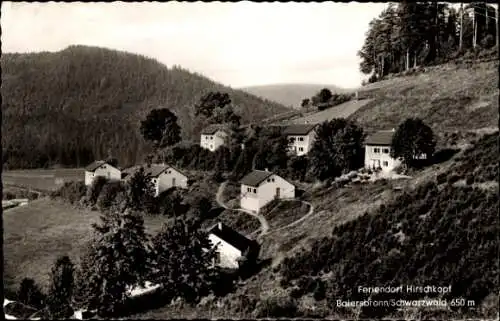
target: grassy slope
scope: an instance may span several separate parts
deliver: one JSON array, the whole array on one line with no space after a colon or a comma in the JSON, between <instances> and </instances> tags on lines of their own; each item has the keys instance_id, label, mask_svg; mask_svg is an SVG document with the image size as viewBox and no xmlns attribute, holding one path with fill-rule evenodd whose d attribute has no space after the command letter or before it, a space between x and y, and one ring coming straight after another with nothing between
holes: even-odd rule
<instances>
[{"instance_id":1,"label":"grassy slope","mask_svg":"<svg viewBox=\"0 0 500 321\"><path fill-rule=\"evenodd\" d=\"M71 46L61 51L24 54L2 54L2 129L10 134L2 137L4 148L9 145L20 153L28 153L31 160L38 157L32 150L38 151L50 159L59 161L78 147L81 160L86 166L85 149L90 149L90 159L106 157L109 150L124 163L133 162L142 155L143 143L138 131L138 122L151 109L161 107L169 108L177 114L184 138L196 138L200 129L194 121L194 105L204 93L215 90L229 92L237 112L242 116L243 123L265 118L288 110L283 106L257 97L240 90L236 90L214 82L203 76L177 67L169 68L153 59L129 53L101 48L81 46ZM18 159L28 159L27 155L19 155Z\"/></svg>"},{"instance_id":2,"label":"grassy slope","mask_svg":"<svg viewBox=\"0 0 500 321\"><path fill-rule=\"evenodd\" d=\"M425 73L413 76L400 77L387 80L362 87L362 90L373 90L375 100L361 108L349 117L358 121L365 129L372 130L389 129L395 127L406 118L416 116L420 117L437 132L482 128L491 126L498 128L498 62L488 62L477 64L470 68L450 64L431 68Z\"/></svg>"},{"instance_id":3,"label":"grassy slope","mask_svg":"<svg viewBox=\"0 0 500 321\"><path fill-rule=\"evenodd\" d=\"M308 250L314 240L324 237L330 236L334 227L359 218L367 211L372 213L382 204L388 204L395 200L403 192L393 187L402 187L407 190L412 190L417 186L436 179L436 173L444 172L447 176L458 175L463 179L467 172L472 172L473 164L476 164L477 178L491 178L494 173L493 165L498 163L498 142L495 138L498 133L480 141L480 146L460 152L451 159L416 173L414 177L408 180L379 181L365 185L356 185L338 189L322 187L304 197L315 206L315 214L305 220L300 224L284 230L280 230L275 233L271 231L263 239L261 258L271 260L273 264L238 288L236 292L223 299L221 308L214 308L210 302L207 306L187 307L176 307L168 306L136 316L142 318L189 317L252 317L249 311L243 312L249 300L254 299L261 302L269 298L279 298L287 295L279 284L279 275L272 271L284 258ZM299 301L299 306L311 304L321 309L321 303L307 302L310 298L306 296ZM495 186L485 186L493 189L493 195L498 192L498 183L489 182ZM497 146L491 146L495 141ZM485 174L485 170L492 173Z\"/></svg>"},{"instance_id":4,"label":"grassy slope","mask_svg":"<svg viewBox=\"0 0 500 321\"><path fill-rule=\"evenodd\" d=\"M275 84L271 85L266 85L245 87L240 89L262 98L277 102L285 106L295 108L299 108L303 99L310 98L319 92L322 88L328 88L335 93L342 93L350 91L350 90L331 85L311 84Z\"/></svg>"},{"instance_id":5,"label":"grassy slope","mask_svg":"<svg viewBox=\"0 0 500 321\"><path fill-rule=\"evenodd\" d=\"M3 214L4 228L4 249L5 265L4 284L7 291L16 291L22 278L27 277L32 278L44 287L48 286L50 269L59 255L69 255L73 262L77 261L87 242L91 240L92 234L91 223L99 221L99 213L94 211L78 209L60 201L43 198L32 202L25 206L17 207L7 211ZM154 234L160 230L162 223L169 220L165 216L145 217L145 224L148 233Z\"/></svg>"}]
</instances>

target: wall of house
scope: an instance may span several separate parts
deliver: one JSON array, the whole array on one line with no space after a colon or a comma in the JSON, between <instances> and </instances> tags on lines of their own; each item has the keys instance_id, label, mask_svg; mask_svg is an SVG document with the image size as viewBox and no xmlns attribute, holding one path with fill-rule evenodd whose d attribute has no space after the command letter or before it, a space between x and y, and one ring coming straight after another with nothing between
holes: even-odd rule
<instances>
[{"instance_id":1,"label":"wall of house","mask_svg":"<svg viewBox=\"0 0 500 321\"><path fill-rule=\"evenodd\" d=\"M93 172L90 172L86 171L85 174L85 184L87 185L91 185L96 177L101 176L107 178L107 179L112 181L121 180L121 171L114 167L108 164L104 164L104 165L100 167Z\"/></svg>"},{"instance_id":2,"label":"wall of house","mask_svg":"<svg viewBox=\"0 0 500 321\"><path fill-rule=\"evenodd\" d=\"M295 186L291 184L282 178L276 175L273 175L268 178L257 188L256 194L253 191L254 187L252 187L252 192L247 192L248 186L242 185L241 193L246 196L241 198L240 205L243 209L254 211L258 213L260 209L274 199L276 195L276 188L280 187L280 192L279 199L287 198L291 198L295 197Z\"/></svg>"},{"instance_id":3,"label":"wall of house","mask_svg":"<svg viewBox=\"0 0 500 321\"><path fill-rule=\"evenodd\" d=\"M259 208L259 200L257 196L258 189L255 187L244 185L242 183L241 187L240 196L240 207L247 210L258 212Z\"/></svg>"},{"instance_id":4,"label":"wall of house","mask_svg":"<svg viewBox=\"0 0 500 321\"><path fill-rule=\"evenodd\" d=\"M236 269L239 267L238 260L242 255L241 251L225 241L221 239L217 236L213 234L209 234L208 238L214 246L217 246L217 251L220 256L220 261L219 266L225 268L231 268Z\"/></svg>"},{"instance_id":5,"label":"wall of house","mask_svg":"<svg viewBox=\"0 0 500 321\"><path fill-rule=\"evenodd\" d=\"M401 164L401 161L390 157L390 153L391 149L390 146L386 146L366 145L365 148L365 159L364 163L366 168L381 167L382 171L387 172L392 170ZM378 152L375 150L378 149Z\"/></svg>"},{"instance_id":6,"label":"wall of house","mask_svg":"<svg viewBox=\"0 0 500 321\"><path fill-rule=\"evenodd\" d=\"M306 155L311 149L315 139L315 130L312 130L308 135L298 136L287 136L288 140L292 139L293 138L295 139L294 143L289 146L291 152L295 153L298 156ZM300 141L299 138L303 138L303 141Z\"/></svg>"},{"instance_id":7,"label":"wall of house","mask_svg":"<svg viewBox=\"0 0 500 321\"><path fill-rule=\"evenodd\" d=\"M214 135L201 135L201 137L200 146L213 152L214 151L218 149L219 147L224 145L226 140L227 135L226 133L221 131L217 131Z\"/></svg>"},{"instance_id":8,"label":"wall of house","mask_svg":"<svg viewBox=\"0 0 500 321\"><path fill-rule=\"evenodd\" d=\"M172 184L172 179L175 178L175 183L176 187L184 188L188 188L188 178L179 172L169 167L166 171L159 175L157 184L156 195L157 196L164 191L174 186Z\"/></svg>"}]
</instances>

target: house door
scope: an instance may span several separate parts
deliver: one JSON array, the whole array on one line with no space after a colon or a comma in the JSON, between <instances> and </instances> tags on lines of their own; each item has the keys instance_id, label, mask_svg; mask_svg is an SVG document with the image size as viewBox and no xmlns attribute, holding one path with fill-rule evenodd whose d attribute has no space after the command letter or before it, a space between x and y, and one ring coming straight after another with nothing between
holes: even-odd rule
<instances>
[{"instance_id":1,"label":"house door","mask_svg":"<svg viewBox=\"0 0 500 321\"><path fill-rule=\"evenodd\" d=\"M176 177L172 178L172 187L175 187L176 185L176 178L174 178Z\"/></svg>"},{"instance_id":2,"label":"house door","mask_svg":"<svg viewBox=\"0 0 500 321\"><path fill-rule=\"evenodd\" d=\"M276 189L276 192L275 196L276 198L280 198L280 189L278 186Z\"/></svg>"}]
</instances>

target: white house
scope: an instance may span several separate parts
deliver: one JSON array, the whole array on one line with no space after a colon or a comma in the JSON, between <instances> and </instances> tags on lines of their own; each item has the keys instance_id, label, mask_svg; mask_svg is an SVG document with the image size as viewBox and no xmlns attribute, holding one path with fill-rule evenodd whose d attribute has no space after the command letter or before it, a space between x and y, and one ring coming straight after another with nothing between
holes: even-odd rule
<instances>
[{"instance_id":1,"label":"white house","mask_svg":"<svg viewBox=\"0 0 500 321\"><path fill-rule=\"evenodd\" d=\"M121 171L117 168L104 161L100 160L101 161L95 161L89 165L85 169L85 185L91 185L96 177L100 177L99 176L107 178L109 180L121 180Z\"/></svg>"},{"instance_id":2,"label":"white house","mask_svg":"<svg viewBox=\"0 0 500 321\"><path fill-rule=\"evenodd\" d=\"M390 155L392 138L394 134L395 130L391 130L379 131L366 138L365 143L365 159L364 163L366 168L376 169L380 168L384 172L388 172L392 170L401 164L400 160L392 158Z\"/></svg>"},{"instance_id":3,"label":"white house","mask_svg":"<svg viewBox=\"0 0 500 321\"><path fill-rule=\"evenodd\" d=\"M315 129L317 126L317 124L294 124L288 126L284 128L283 134L286 135L289 142L289 151L299 156L307 154L311 149L315 139Z\"/></svg>"},{"instance_id":4,"label":"white house","mask_svg":"<svg viewBox=\"0 0 500 321\"><path fill-rule=\"evenodd\" d=\"M142 166L146 174L150 176L154 187L154 196L156 197L164 191L168 189L173 187L184 188L184 189L188 188L188 177L184 173L168 164L152 164ZM137 170L139 170L140 166L135 166L124 171L124 175L123 179L128 180L134 175Z\"/></svg>"},{"instance_id":5,"label":"white house","mask_svg":"<svg viewBox=\"0 0 500 321\"><path fill-rule=\"evenodd\" d=\"M220 147L225 145L229 136L229 131L220 125L211 125L204 129L201 133L200 146L205 149L207 149L213 152Z\"/></svg>"},{"instance_id":6,"label":"white house","mask_svg":"<svg viewBox=\"0 0 500 321\"><path fill-rule=\"evenodd\" d=\"M242 257L244 257L248 260L254 261L257 259L260 247L256 241L249 239L243 235L229 227L219 222L208 231L208 237L213 246L217 246L217 250L220 259L219 266L223 268L233 269L237 269L240 267L239 262Z\"/></svg>"},{"instance_id":7,"label":"white house","mask_svg":"<svg viewBox=\"0 0 500 321\"><path fill-rule=\"evenodd\" d=\"M389 172L393 170L397 167L402 164L401 159L395 159L390 156L392 139L396 129L388 130L379 131L366 138L365 143L365 168L380 169L384 172ZM414 159L421 160L427 159L427 155L423 154L413 156Z\"/></svg>"},{"instance_id":8,"label":"white house","mask_svg":"<svg viewBox=\"0 0 500 321\"><path fill-rule=\"evenodd\" d=\"M240 204L241 208L258 213L261 208L274 199L292 198L295 197L295 186L281 177L271 172L267 171L254 170L245 176L241 181Z\"/></svg>"}]
</instances>

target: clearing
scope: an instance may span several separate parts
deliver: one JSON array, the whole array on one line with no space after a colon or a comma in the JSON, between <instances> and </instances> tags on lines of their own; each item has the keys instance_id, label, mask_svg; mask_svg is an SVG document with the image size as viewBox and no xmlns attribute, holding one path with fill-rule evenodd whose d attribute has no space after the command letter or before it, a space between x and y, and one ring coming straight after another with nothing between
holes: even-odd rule
<instances>
[{"instance_id":1,"label":"clearing","mask_svg":"<svg viewBox=\"0 0 500 321\"><path fill-rule=\"evenodd\" d=\"M420 117L438 134L447 131L460 131L490 127L498 127L498 99L498 61L478 63L471 68L460 65L449 64L428 68L427 72L405 77L396 77L362 87L360 90L371 91L374 99L369 103L350 116L350 118L358 121L365 130L378 130L396 127L408 117Z\"/></svg>"},{"instance_id":2,"label":"clearing","mask_svg":"<svg viewBox=\"0 0 500 321\"><path fill-rule=\"evenodd\" d=\"M43 198L34 201L25 206L13 208L3 214L4 230L4 256L5 260L4 273L4 282L5 290L10 292L17 291L20 281L25 277L32 278L43 287L48 287L49 273L58 256L67 255L76 263L85 248L87 242L91 240L92 234L91 224L99 221L99 212L76 208L64 202L47 198ZM151 234L158 232L164 222L168 222L169 218L162 216L144 216L146 231Z\"/></svg>"},{"instance_id":3,"label":"clearing","mask_svg":"<svg viewBox=\"0 0 500 321\"><path fill-rule=\"evenodd\" d=\"M63 169L41 169L19 170L6 171L2 172L2 181L4 185L20 187L42 191L52 191L57 189L67 181L82 180L84 179L84 168L65 168Z\"/></svg>"}]
</instances>

